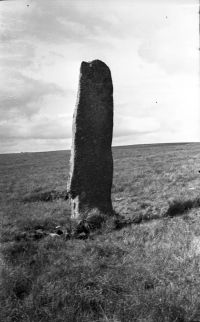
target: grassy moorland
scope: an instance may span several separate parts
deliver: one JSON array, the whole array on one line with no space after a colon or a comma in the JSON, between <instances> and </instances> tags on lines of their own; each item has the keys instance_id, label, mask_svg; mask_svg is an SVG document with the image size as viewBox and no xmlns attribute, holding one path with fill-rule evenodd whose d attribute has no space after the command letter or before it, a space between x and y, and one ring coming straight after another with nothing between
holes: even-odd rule
<instances>
[{"instance_id":1,"label":"grassy moorland","mask_svg":"<svg viewBox=\"0 0 200 322\"><path fill-rule=\"evenodd\" d=\"M62 231L66 231L70 224L70 214L69 205L66 199L66 186L69 162L69 152L64 151L41 153L28 153L0 155L1 198L0 219L1 224L0 291L0 321L5 322L59 322L63 321L86 322L92 321L105 322L127 322L131 321L148 322L171 322L200 321L200 173L200 144L168 144L164 145L152 145L120 147L113 150L115 168L112 197L115 211L134 223L120 229L108 223L84 240L72 238L68 239L65 234L59 236L54 234L58 225Z\"/></svg>"}]
</instances>

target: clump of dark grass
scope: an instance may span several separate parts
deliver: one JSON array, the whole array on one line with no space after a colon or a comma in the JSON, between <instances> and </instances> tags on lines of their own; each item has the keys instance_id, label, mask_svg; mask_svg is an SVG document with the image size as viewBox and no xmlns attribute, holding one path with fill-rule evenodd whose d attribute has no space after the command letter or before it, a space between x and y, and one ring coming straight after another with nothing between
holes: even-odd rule
<instances>
[{"instance_id":1,"label":"clump of dark grass","mask_svg":"<svg viewBox=\"0 0 200 322\"><path fill-rule=\"evenodd\" d=\"M51 233L56 233L59 229L63 231L69 231L71 228L70 211L68 208L64 209L62 204L58 201L56 207L54 204L54 209L48 208L48 204L46 210L41 204L36 207L35 213L30 213L29 210L28 205L26 205L26 209L20 209L19 214L17 213L16 217L6 221L0 230L0 240L2 243L25 240L34 240L42 238Z\"/></svg>"},{"instance_id":2,"label":"clump of dark grass","mask_svg":"<svg viewBox=\"0 0 200 322\"><path fill-rule=\"evenodd\" d=\"M39 191L31 192L25 195L22 199L23 202L25 203L32 202L36 202L40 201L47 202L53 201L57 199L62 199L67 200L68 198L68 193L65 189L64 191L48 190L49 191Z\"/></svg>"},{"instance_id":3,"label":"clump of dark grass","mask_svg":"<svg viewBox=\"0 0 200 322\"><path fill-rule=\"evenodd\" d=\"M37 250L37 244L35 243L31 240L21 240L19 241L14 241L9 243L3 244L1 251L4 258L7 262L14 264L22 260L23 261L24 261L30 257L28 256L32 257L35 253Z\"/></svg>"},{"instance_id":4,"label":"clump of dark grass","mask_svg":"<svg viewBox=\"0 0 200 322\"><path fill-rule=\"evenodd\" d=\"M14 228L12 225L8 225L8 227L4 227L4 228L1 232L1 236L0 240L2 243L11 242L15 241L18 242L22 240L26 240L27 241L33 239L40 239L39 233L41 232L44 236L47 233L54 232L56 227L56 221L52 220L52 223L50 220L40 221L35 220L31 221L32 220L28 220L23 223L24 222L18 222Z\"/></svg>"},{"instance_id":5,"label":"clump of dark grass","mask_svg":"<svg viewBox=\"0 0 200 322\"><path fill-rule=\"evenodd\" d=\"M198 198L184 200L178 199L177 200L173 200L170 204L168 209L164 216L167 217L172 217L181 215L187 212L193 208L197 208L200 207L200 198L196 197Z\"/></svg>"},{"instance_id":6,"label":"clump of dark grass","mask_svg":"<svg viewBox=\"0 0 200 322\"><path fill-rule=\"evenodd\" d=\"M32 281L26 270L22 267L18 267L18 269L14 269L10 268L7 267L7 269L3 268L1 276L3 281L2 285L4 288L5 296L8 298L12 299L13 301L18 299L21 300L25 298L30 293L32 286Z\"/></svg>"},{"instance_id":7,"label":"clump of dark grass","mask_svg":"<svg viewBox=\"0 0 200 322\"><path fill-rule=\"evenodd\" d=\"M153 320L151 321L161 322L165 321L166 322L185 322L189 320L187 319L186 318L186 313L185 309L179 306L167 303L162 303L159 305L158 303L155 307L152 314Z\"/></svg>"}]
</instances>

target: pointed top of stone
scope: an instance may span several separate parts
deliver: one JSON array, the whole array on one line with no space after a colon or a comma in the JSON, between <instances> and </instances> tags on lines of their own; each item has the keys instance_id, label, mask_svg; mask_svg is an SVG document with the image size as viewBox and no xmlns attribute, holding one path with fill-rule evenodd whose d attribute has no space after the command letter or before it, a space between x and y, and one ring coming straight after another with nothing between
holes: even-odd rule
<instances>
[{"instance_id":1,"label":"pointed top of stone","mask_svg":"<svg viewBox=\"0 0 200 322\"><path fill-rule=\"evenodd\" d=\"M104 66L109 69L109 67L102 61L98 59L93 60L88 62L83 61L81 64L85 64L90 66L88 67L100 66Z\"/></svg>"},{"instance_id":2,"label":"pointed top of stone","mask_svg":"<svg viewBox=\"0 0 200 322\"><path fill-rule=\"evenodd\" d=\"M109 67L102 61L97 59L92 61L87 62L83 61L81 64L80 73L83 75L87 78L92 79L93 82L98 82L96 83L107 81L105 80L109 78L110 81L111 73Z\"/></svg>"}]
</instances>

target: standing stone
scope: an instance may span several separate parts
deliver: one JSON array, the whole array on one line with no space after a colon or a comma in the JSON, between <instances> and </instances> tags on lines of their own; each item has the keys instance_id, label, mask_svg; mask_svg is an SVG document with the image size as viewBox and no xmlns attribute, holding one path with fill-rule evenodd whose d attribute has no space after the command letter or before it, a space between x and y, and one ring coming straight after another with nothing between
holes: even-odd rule
<instances>
[{"instance_id":1,"label":"standing stone","mask_svg":"<svg viewBox=\"0 0 200 322\"><path fill-rule=\"evenodd\" d=\"M72 141L70 177L68 183L68 190L71 203L72 213L72 217L77 219L87 217L87 214L93 211L97 211L104 214L112 214L111 192L113 175L113 162L111 146L112 142L113 126L113 88L110 70L106 64L99 60L94 60L93 62L81 62L78 96L73 119L73 137Z\"/></svg>"}]
</instances>

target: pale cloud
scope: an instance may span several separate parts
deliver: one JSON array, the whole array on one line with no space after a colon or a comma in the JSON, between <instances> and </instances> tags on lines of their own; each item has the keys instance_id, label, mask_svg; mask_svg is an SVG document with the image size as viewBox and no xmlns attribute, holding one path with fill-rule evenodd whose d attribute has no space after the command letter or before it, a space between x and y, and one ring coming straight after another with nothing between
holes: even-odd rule
<instances>
[{"instance_id":1,"label":"pale cloud","mask_svg":"<svg viewBox=\"0 0 200 322\"><path fill-rule=\"evenodd\" d=\"M44 0L42 1L38 0L34 0L30 2L19 0L9 4L3 4L4 15L1 16L3 28L1 35L1 41L7 42L24 38L30 40L30 39L42 41L59 43L63 41L84 42L86 38L90 40L92 39L92 35L98 33L99 28L106 30L113 26L111 21L104 19L104 16L101 16L100 12L92 9L97 9L95 3L85 1L85 3L82 1L57 1L59 2ZM102 12L106 11L100 6Z\"/></svg>"},{"instance_id":2,"label":"pale cloud","mask_svg":"<svg viewBox=\"0 0 200 322\"><path fill-rule=\"evenodd\" d=\"M1 139L22 139L26 140L33 139L66 139L71 137L71 116L65 115L57 115L56 118L40 114L33 117L27 123L27 119L22 117L13 119L8 121L4 120L0 121L0 135Z\"/></svg>"},{"instance_id":3,"label":"pale cloud","mask_svg":"<svg viewBox=\"0 0 200 322\"><path fill-rule=\"evenodd\" d=\"M63 91L56 84L43 82L42 80L38 80L28 77L24 75L19 72L7 73L5 72L1 74L1 79L4 78L4 85L0 91L1 96L0 97L1 115L1 119L13 118L20 117L26 117L28 118L37 113L41 108L43 98L48 95L63 94Z\"/></svg>"},{"instance_id":4,"label":"pale cloud","mask_svg":"<svg viewBox=\"0 0 200 322\"><path fill-rule=\"evenodd\" d=\"M139 55L145 60L150 63L154 63L159 64L160 68L164 69L168 73L189 73L198 68L198 34L197 32L199 23L197 17L197 11L196 14L196 19L194 19L195 7L192 6L193 10L188 10L188 7L184 7L180 10L180 6L172 6L166 5L165 15L163 15L164 21L148 38L146 37L142 42L139 48Z\"/></svg>"},{"instance_id":5,"label":"pale cloud","mask_svg":"<svg viewBox=\"0 0 200 322\"><path fill-rule=\"evenodd\" d=\"M152 117L134 117L121 115L119 114L120 115L115 115L115 119L114 136L116 138L121 136L125 137L131 135L149 133L157 131L160 129L160 125L158 121Z\"/></svg>"}]
</instances>

